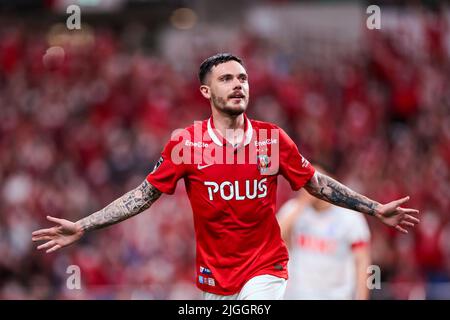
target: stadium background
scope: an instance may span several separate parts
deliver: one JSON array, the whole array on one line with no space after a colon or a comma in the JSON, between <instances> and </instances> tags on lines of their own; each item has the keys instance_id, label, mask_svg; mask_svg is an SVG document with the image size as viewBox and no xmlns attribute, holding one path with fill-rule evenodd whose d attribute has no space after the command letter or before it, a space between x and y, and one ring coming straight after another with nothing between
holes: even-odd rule
<instances>
[{"instance_id":1,"label":"stadium background","mask_svg":"<svg viewBox=\"0 0 450 320\"><path fill-rule=\"evenodd\" d=\"M181 182L174 196L163 196L150 210L121 224L89 234L79 243L50 255L36 251L30 235L33 230L50 225L44 218L48 214L75 221L101 208L142 181L158 159L161 149L175 128L181 128L209 116L209 106L198 93L197 67L205 57L220 51L231 52L243 57L250 76L251 96L248 114L252 117L277 123L291 135L309 161L327 164L339 179L360 192L382 202L410 194L409 206L420 209L422 223L408 235L401 235L370 219L373 263L381 267L382 289L371 291L371 299L450 299L450 54L450 7L437 1L394 2L381 0L381 30L367 30L365 10L370 3L351 1L158 1L84 0L62 1L0 0L0 299L200 299L200 293L194 285L195 246L191 210ZM44 66L42 58L49 46L62 46L67 54L61 68L49 69ZM69 4L81 4L82 29L69 31L65 25L68 15L65 10ZM81 268L82 290L67 290L68 265L77 265ZM278 207L293 194L281 178Z\"/></svg>"}]
</instances>

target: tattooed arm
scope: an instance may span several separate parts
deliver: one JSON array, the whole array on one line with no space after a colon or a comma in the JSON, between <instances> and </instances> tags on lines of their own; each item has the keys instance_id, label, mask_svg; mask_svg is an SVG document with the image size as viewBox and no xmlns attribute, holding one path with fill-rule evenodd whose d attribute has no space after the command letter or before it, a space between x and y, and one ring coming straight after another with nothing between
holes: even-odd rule
<instances>
[{"instance_id":1,"label":"tattooed arm","mask_svg":"<svg viewBox=\"0 0 450 320\"><path fill-rule=\"evenodd\" d=\"M87 231L95 229L99 229L119 222L138 214L149 208L160 196L161 192L155 188L146 180L142 184L135 189L130 191L107 206L103 209L92 214L76 222L76 223L83 231Z\"/></svg>"},{"instance_id":2,"label":"tattooed arm","mask_svg":"<svg viewBox=\"0 0 450 320\"><path fill-rule=\"evenodd\" d=\"M385 224L391 226L404 233L408 233L406 227L413 227L420 221L415 217L408 213L420 213L416 209L402 208L399 206L409 200L409 196L386 204L381 204L362 195L354 191L328 176L317 171L304 187L311 195L335 205L361 212L379 218Z\"/></svg>"},{"instance_id":3,"label":"tattooed arm","mask_svg":"<svg viewBox=\"0 0 450 320\"><path fill-rule=\"evenodd\" d=\"M122 196L101 210L94 213L74 223L70 221L47 216L47 219L59 225L51 228L38 230L32 233L32 241L48 241L36 248L38 249L47 249L47 253L52 252L61 248L69 245L80 239L86 231L103 228L122 221L138 214L149 208L160 196L161 192L145 180L141 185Z\"/></svg>"},{"instance_id":4,"label":"tattooed arm","mask_svg":"<svg viewBox=\"0 0 450 320\"><path fill-rule=\"evenodd\" d=\"M361 212L370 215L375 215L376 208L380 206L379 203L359 194L328 176L317 171L316 171L314 175L305 186L305 189L312 195L335 205Z\"/></svg>"}]
</instances>

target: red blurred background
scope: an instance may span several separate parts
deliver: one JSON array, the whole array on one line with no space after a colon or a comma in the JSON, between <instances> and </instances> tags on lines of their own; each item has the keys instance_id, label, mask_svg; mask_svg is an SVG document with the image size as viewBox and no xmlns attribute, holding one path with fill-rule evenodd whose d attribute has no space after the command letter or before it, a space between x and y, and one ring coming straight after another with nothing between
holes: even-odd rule
<instances>
[{"instance_id":1,"label":"red blurred background","mask_svg":"<svg viewBox=\"0 0 450 320\"><path fill-rule=\"evenodd\" d=\"M67 1L23 1L0 1L0 299L196 299L202 298L194 283L195 244L191 210L181 182L174 196L164 196L146 212L121 224L89 234L82 242L51 255L36 251L30 235L33 230L49 225L44 217L49 214L75 221L101 208L128 190L138 185L152 169L172 131L209 117L209 105L200 95L196 75L199 64L205 58L222 50L242 56L249 74L251 98L248 113L250 117L277 123L293 137L305 158L328 166L338 179L360 192L383 203L410 194L408 206L421 209L421 225L408 235L401 235L370 219L373 263L381 267L382 289L371 291L371 299L450 299L450 12L447 6L436 1L394 6L381 4L381 30L367 30L366 3L330 1L319 5L295 1L250 1L244 5L236 0L222 4L205 1L112 1L113 6L102 6L106 1L84 1L89 4L81 7L82 30L68 30L65 26ZM43 62L44 53L52 46L61 46L66 53L60 67L47 68ZM69 290L66 286L68 265L77 265L81 268L82 290ZM278 207L293 194L286 183L281 181Z\"/></svg>"}]
</instances>

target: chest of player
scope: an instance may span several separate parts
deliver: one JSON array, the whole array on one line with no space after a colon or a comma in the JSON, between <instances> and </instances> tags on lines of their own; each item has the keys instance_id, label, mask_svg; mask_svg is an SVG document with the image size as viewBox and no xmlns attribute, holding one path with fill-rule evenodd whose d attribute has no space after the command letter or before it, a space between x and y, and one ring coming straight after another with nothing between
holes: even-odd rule
<instances>
[{"instance_id":1,"label":"chest of player","mask_svg":"<svg viewBox=\"0 0 450 320\"><path fill-rule=\"evenodd\" d=\"M231 200L241 201L239 200L249 200L266 198L269 192L275 192L277 175L267 175L262 173L258 164L251 163L233 164L195 164L191 165L188 175L186 177L186 185L191 188L205 191L210 201L221 199L228 201Z\"/></svg>"},{"instance_id":2,"label":"chest of player","mask_svg":"<svg viewBox=\"0 0 450 320\"><path fill-rule=\"evenodd\" d=\"M217 148L211 151L203 149L198 149L193 152L193 163L187 166L187 174L185 178L187 186L192 188L206 190L209 200L214 200L218 198L225 200L248 200L265 198L270 190L269 188L275 187L278 170L271 169L272 161L270 152L263 152L247 145L240 148L227 147Z\"/></svg>"}]
</instances>

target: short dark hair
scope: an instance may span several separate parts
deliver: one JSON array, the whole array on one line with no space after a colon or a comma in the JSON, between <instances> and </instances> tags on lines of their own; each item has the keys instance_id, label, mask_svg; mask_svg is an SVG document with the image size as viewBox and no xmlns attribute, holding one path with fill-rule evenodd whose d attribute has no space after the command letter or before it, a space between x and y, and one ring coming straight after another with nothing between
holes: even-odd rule
<instances>
[{"instance_id":1,"label":"short dark hair","mask_svg":"<svg viewBox=\"0 0 450 320\"><path fill-rule=\"evenodd\" d=\"M206 59L201 63L198 74L201 84L205 84L205 80L207 75L211 70L213 67L226 62L231 61L235 61L243 65L243 61L238 57L232 54L228 53L219 53L217 54L212 56Z\"/></svg>"}]
</instances>

